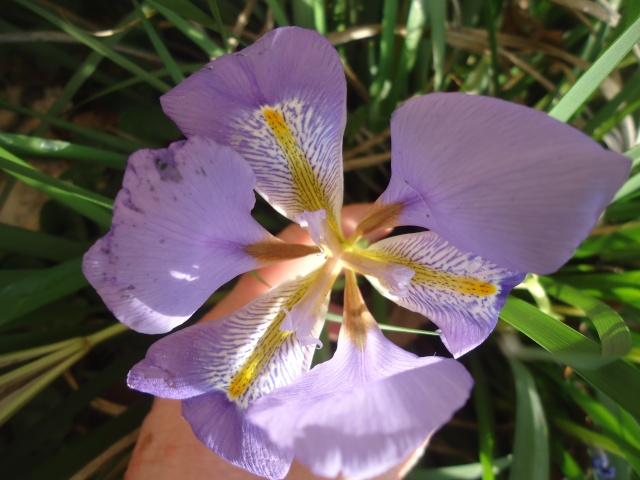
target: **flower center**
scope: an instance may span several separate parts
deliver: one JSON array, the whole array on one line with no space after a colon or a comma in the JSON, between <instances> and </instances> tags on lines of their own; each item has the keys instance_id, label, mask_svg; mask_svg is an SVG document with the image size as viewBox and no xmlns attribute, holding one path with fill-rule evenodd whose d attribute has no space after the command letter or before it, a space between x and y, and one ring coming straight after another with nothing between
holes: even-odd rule
<instances>
[{"instance_id":1,"label":"flower center","mask_svg":"<svg viewBox=\"0 0 640 480\"><path fill-rule=\"evenodd\" d=\"M303 227L307 229L312 239L327 257L339 259L342 266L361 274L376 277L381 283L393 295L400 297L408 295L408 286L416 271L404 265L393 262L388 262L374 258L352 244L351 239L341 243L328 224L326 211L322 209L314 212L303 212L294 219Z\"/></svg>"}]
</instances>

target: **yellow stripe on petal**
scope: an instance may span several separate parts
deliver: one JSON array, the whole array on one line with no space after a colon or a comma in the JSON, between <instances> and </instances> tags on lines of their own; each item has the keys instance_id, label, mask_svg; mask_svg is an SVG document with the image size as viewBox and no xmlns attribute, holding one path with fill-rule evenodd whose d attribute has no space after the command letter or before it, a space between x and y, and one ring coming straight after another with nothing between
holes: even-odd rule
<instances>
[{"instance_id":1,"label":"yellow stripe on petal","mask_svg":"<svg viewBox=\"0 0 640 480\"><path fill-rule=\"evenodd\" d=\"M284 318L284 312L281 312L276 318L255 347L249 358L244 363L229 385L229 395L233 400L245 393L253 381L263 369L278 348L282 346L289 336L293 334L292 332L284 331L279 330L279 326Z\"/></svg>"},{"instance_id":2,"label":"yellow stripe on petal","mask_svg":"<svg viewBox=\"0 0 640 480\"><path fill-rule=\"evenodd\" d=\"M416 273L411 279L412 284L433 289L467 295L471 295L483 297L498 294L498 288L492 283L469 276L463 276L454 274L443 270L435 269L403 256L381 251L361 251L360 254L365 257L387 264L391 264L402 265L412 270ZM375 272L361 272L367 275L371 275L375 276Z\"/></svg>"},{"instance_id":3,"label":"yellow stripe on petal","mask_svg":"<svg viewBox=\"0 0 640 480\"><path fill-rule=\"evenodd\" d=\"M324 208L329 215L329 224L338 237L342 238L341 231L331 213L333 209L317 176L313 171L309 161L296 138L289 127L282 114L272 109L264 109L263 114L268 126L275 137L279 146L283 153L290 171L294 188L302 210L313 212Z\"/></svg>"},{"instance_id":4,"label":"yellow stripe on petal","mask_svg":"<svg viewBox=\"0 0 640 480\"><path fill-rule=\"evenodd\" d=\"M462 355L484 341L493 329L498 319L499 312L506 300L508 292L524 278L524 273L507 270L470 252L461 252L432 231L397 236L377 242L364 251L356 252L378 267L365 273L375 288L384 296L391 299L401 306L424 315L439 327L444 344L455 357ZM407 283L402 269L414 274ZM386 271L394 273L385 277L377 272L384 271L387 264Z\"/></svg>"},{"instance_id":5,"label":"yellow stripe on petal","mask_svg":"<svg viewBox=\"0 0 640 480\"><path fill-rule=\"evenodd\" d=\"M284 308L288 311L301 299L311 283L315 279L315 275L310 275L299 286L284 302L281 309L276 315L249 355L244 361L230 383L228 389L228 394L231 399L235 399L245 394L255 380L262 372L276 353L278 349L282 347L290 336L295 334L293 332L285 331L281 331L280 327L286 315Z\"/></svg>"}]
</instances>

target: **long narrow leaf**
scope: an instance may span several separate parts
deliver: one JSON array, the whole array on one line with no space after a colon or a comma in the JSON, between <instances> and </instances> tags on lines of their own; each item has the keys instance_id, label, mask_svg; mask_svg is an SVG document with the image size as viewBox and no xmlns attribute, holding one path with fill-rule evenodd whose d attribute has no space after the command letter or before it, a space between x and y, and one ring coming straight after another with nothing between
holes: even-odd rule
<instances>
[{"instance_id":1,"label":"long narrow leaf","mask_svg":"<svg viewBox=\"0 0 640 480\"><path fill-rule=\"evenodd\" d=\"M202 49L205 53L211 57L218 57L224 54L225 50L209 38L201 31L196 28L188 21L169 9L157 2L150 0L148 0L149 5L153 6L158 12L168 20L179 30L191 40L195 44Z\"/></svg>"},{"instance_id":2,"label":"long narrow leaf","mask_svg":"<svg viewBox=\"0 0 640 480\"><path fill-rule=\"evenodd\" d=\"M0 147L3 147L15 154L30 156L38 156L50 158L60 158L68 160L76 160L82 162L121 169L125 167L127 158L125 155L105 150L76 144L60 140L50 139L25 135L0 132Z\"/></svg>"},{"instance_id":3,"label":"long narrow leaf","mask_svg":"<svg viewBox=\"0 0 640 480\"><path fill-rule=\"evenodd\" d=\"M9 152L0 147L0 168L27 184L49 195L69 207L106 228L111 224L111 215L108 210L112 208L112 203L110 199L49 176L32 167Z\"/></svg>"},{"instance_id":4,"label":"long narrow leaf","mask_svg":"<svg viewBox=\"0 0 640 480\"><path fill-rule=\"evenodd\" d=\"M574 368L575 372L615 401L638 420L640 419L640 404L637 400L640 396L640 371L623 360L618 359L601 366L595 362L596 368L590 368L579 362L574 363L571 359L573 355L596 359L601 358L601 351L600 346L561 322L545 314L533 306L521 300L510 297L501 313L501 318L553 354L559 360Z\"/></svg>"},{"instance_id":5,"label":"long narrow leaf","mask_svg":"<svg viewBox=\"0 0 640 480\"><path fill-rule=\"evenodd\" d=\"M444 0L429 0L424 2L427 9L429 21L431 29L431 41L433 58L434 76L433 86L435 91L442 90L444 79L444 70L446 43L446 8L447 2Z\"/></svg>"},{"instance_id":6,"label":"long narrow leaf","mask_svg":"<svg viewBox=\"0 0 640 480\"><path fill-rule=\"evenodd\" d=\"M517 360L509 359L513 374L516 390L516 423L513 456L509 480L549 480L549 438L545 415L539 395L533 377L527 368Z\"/></svg>"},{"instance_id":7,"label":"long narrow leaf","mask_svg":"<svg viewBox=\"0 0 640 480\"><path fill-rule=\"evenodd\" d=\"M25 314L56 300L79 290L88 284L81 271L81 259L75 259L29 276L13 284L0 288L0 325L6 324Z\"/></svg>"},{"instance_id":8,"label":"long narrow leaf","mask_svg":"<svg viewBox=\"0 0 640 480\"><path fill-rule=\"evenodd\" d=\"M565 122L571 119L574 114L587 102L591 95L640 39L640 18L639 16L630 27L625 30L605 52L578 80L575 84L549 113L552 117Z\"/></svg>"},{"instance_id":9,"label":"long narrow leaf","mask_svg":"<svg viewBox=\"0 0 640 480\"><path fill-rule=\"evenodd\" d=\"M59 262L76 258L86 251L86 246L80 243L61 237L56 236L41 232L37 232L9 225L0 224L0 250L7 252L13 252L33 256L37 258Z\"/></svg>"},{"instance_id":10,"label":"long narrow leaf","mask_svg":"<svg viewBox=\"0 0 640 480\"><path fill-rule=\"evenodd\" d=\"M90 128L81 126L71 122L55 118L48 115L39 113L33 110L26 108L0 100L0 108L4 108L21 114L48 121L52 124L68 130L82 136L125 152L129 152L136 149L148 147L150 146L140 142L119 138L109 134Z\"/></svg>"},{"instance_id":11,"label":"long narrow leaf","mask_svg":"<svg viewBox=\"0 0 640 480\"><path fill-rule=\"evenodd\" d=\"M184 76L169 51L149 20L145 12L138 1L139 0L133 0L136 9L140 20L147 35L158 55L162 60L173 81L177 84L184 80Z\"/></svg>"},{"instance_id":12,"label":"long narrow leaf","mask_svg":"<svg viewBox=\"0 0 640 480\"><path fill-rule=\"evenodd\" d=\"M628 327L619 315L608 305L570 286L545 278L543 284L550 295L566 303L582 309L595 326L601 341L602 355L606 357L621 357L627 354L631 348L632 344L630 333Z\"/></svg>"},{"instance_id":13,"label":"long narrow leaf","mask_svg":"<svg viewBox=\"0 0 640 480\"><path fill-rule=\"evenodd\" d=\"M14 0L37 14L86 45L125 69L142 78L150 85L162 93L167 92L171 87L166 83L151 75L144 69L95 38L83 32L76 27L68 23L46 9L25 0Z\"/></svg>"}]
</instances>

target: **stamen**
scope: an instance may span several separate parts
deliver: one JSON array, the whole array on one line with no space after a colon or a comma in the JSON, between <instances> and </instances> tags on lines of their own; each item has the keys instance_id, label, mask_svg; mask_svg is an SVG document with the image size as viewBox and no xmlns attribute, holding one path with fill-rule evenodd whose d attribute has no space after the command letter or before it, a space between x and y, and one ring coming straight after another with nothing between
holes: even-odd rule
<instances>
[{"instance_id":1,"label":"stamen","mask_svg":"<svg viewBox=\"0 0 640 480\"><path fill-rule=\"evenodd\" d=\"M344 273L346 281L344 299L344 310L343 321L341 331L347 335L353 344L357 346L363 352L365 347L368 329L375 325L375 321L368 310L357 285L355 274L352 270Z\"/></svg>"},{"instance_id":2,"label":"stamen","mask_svg":"<svg viewBox=\"0 0 640 480\"><path fill-rule=\"evenodd\" d=\"M269 264L289 260L303 257L308 255L320 253L321 251L317 246L313 246L297 244L289 244L276 239L271 239L244 246L244 251L256 259L265 264Z\"/></svg>"},{"instance_id":3,"label":"stamen","mask_svg":"<svg viewBox=\"0 0 640 480\"><path fill-rule=\"evenodd\" d=\"M375 204L371 209L366 216L357 226L354 232L349 239L350 242L355 242L362 236L377 230L394 227L398 225L397 221L399 216L405 208L405 204L400 202L381 205Z\"/></svg>"},{"instance_id":4,"label":"stamen","mask_svg":"<svg viewBox=\"0 0 640 480\"><path fill-rule=\"evenodd\" d=\"M356 251L350 252L343 252L340 257L343 263L353 270L364 275L376 277L385 288L393 295L399 297L404 297L408 295L408 286L415 273L413 269L399 264L380 261L366 256L361 253Z\"/></svg>"}]
</instances>

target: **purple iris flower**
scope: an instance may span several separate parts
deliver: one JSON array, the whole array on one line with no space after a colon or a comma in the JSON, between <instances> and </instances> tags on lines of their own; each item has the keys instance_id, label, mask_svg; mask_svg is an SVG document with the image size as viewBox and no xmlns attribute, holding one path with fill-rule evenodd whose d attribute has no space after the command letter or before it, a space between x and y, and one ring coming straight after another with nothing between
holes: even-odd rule
<instances>
[{"instance_id":1,"label":"purple iris flower","mask_svg":"<svg viewBox=\"0 0 640 480\"><path fill-rule=\"evenodd\" d=\"M403 460L466 403L473 381L457 360L435 357L419 358L386 341L364 304L354 276L363 273L384 296L434 321L448 350L457 358L481 343L492 331L509 292L529 272L549 274L567 261L628 175L630 160L606 150L577 130L534 110L499 100L456 93L434 94L409 99L392 115L392 177L388 187L350 237L339 228L343 190L341 149L346 116L346 83L340 58L328 41L316 32L293 27L274 30L241 52L219 57L162 97L163 108L189 139L162 150L142 150L131 156L116 202L112 230L94 245L84 258L84 273L120 321L143 333L165 333L188 319L218 287L240 274L274 262L316 254L324 260L319 268L288 280L224 319L183 329L158 341L128 375L131 387L162 397L183 400L183 414L202 443L230 462L266 478L284 478L294 457L320 475L371 478ZM344 320L334 358L308 371L326 312L331 286L343 269L346 273ZM289 245L274 238L253 219L254 189L279 212L307 229L317 246ZM368 232L401 225L423 226L429 231L392 237L365 247L358 242Z\"/></svg>"}]
</instances>

